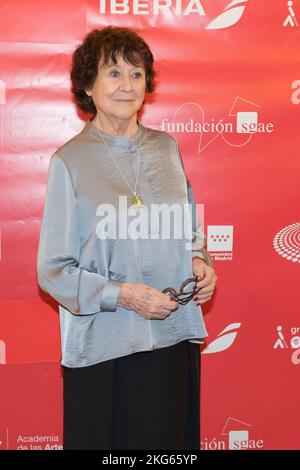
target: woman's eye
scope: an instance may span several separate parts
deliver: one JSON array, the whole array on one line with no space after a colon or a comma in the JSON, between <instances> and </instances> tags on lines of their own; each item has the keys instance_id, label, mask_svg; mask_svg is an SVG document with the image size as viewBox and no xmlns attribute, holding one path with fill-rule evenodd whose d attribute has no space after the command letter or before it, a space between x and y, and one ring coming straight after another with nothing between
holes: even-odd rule
<instances>
[{"instance_id":1,"label":"woman's eye","mask_svg":"<svg viewBox=\"0 0 300 470\"><path fill-rule=\"evenodd\" d=\"M110 72L110 76L115 77L113 78L118 77L120 76L120 72L117 70L111 70ZM142 77L142 73L137 71L132 74L133 78L138 79Z\"/></svg>"},{"instance_id":2,"label":"woman's eye","mask_svg":"<svg viewBox=\"0 0 300 470\"><path fill-rule=\"evenodd\" d=\"M141 78L142 76L143 75L139 72L135 72L133 75L136 77L134 78Z\"/></svg>"},{"instance_id":3,"label":"woman's eye","mask_svg":"<svg viewBox=\"0 0 300 470\"><path fill-rule=\"evenodd\" d=\"M114 77L118 76L119 72L116 70L112 70L110 73L110 75Z\"/></svg>"}]
</instances>

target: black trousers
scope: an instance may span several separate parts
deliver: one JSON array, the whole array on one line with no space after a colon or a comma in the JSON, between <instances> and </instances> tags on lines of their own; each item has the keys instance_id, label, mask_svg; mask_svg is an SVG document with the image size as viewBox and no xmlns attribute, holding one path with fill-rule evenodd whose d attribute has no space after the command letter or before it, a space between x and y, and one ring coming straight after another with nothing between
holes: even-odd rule
<instances>
[{"instance_id":1,"label":"black trousers","mask_svg":"<svg viewBox=\"0 0 300 470\"><path fill-rule=\"evenodd\" d=\"M94 365L80 368L71 368L63 367L64 405L64 450L86 449L123 450L134 450L138 449L149 450L163 449L167 450L188 449L200 449L200 355L199 346L186 340L169 347L148 351L135 353Z\"/></svg>"}]
</instances>

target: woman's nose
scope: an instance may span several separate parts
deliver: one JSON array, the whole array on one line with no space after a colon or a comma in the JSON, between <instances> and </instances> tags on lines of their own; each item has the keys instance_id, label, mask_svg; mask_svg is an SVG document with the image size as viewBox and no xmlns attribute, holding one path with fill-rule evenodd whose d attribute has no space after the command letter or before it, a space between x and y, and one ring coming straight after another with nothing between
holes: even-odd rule
<instances>
[{"instance_id":1,"label":"woman's nose","mask_svg":"<svg viewBox=\"0 0 300 470\"><path fill-rule=\"evenodd\" d=\"M124 75L123 78L121 85L121 88L127 91L129 91L133 89L132 80L130 76L128 76Z\"/></svg>"}]
</instances>

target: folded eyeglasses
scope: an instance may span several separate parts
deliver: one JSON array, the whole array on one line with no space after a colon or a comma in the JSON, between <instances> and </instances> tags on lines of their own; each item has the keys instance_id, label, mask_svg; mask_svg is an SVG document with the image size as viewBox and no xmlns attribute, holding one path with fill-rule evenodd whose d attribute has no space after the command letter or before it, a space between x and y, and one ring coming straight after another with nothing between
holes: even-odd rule
<instances>
[{"instance_id":1,"label":"folded eyeglasses","mask_svg":"<svg viewBox=\"0 0 300 470\"><path fill-rule=\"evenodd\" d=\"M182 282L179 292L175 292L177 291L173 288L171 287L166 288L161 291L163 293L167 293L171 296L169 297L174 297L177 302L182 305L184 305L188 303L193 297L195 295L202 289L200 288L197 289L196 285L199 280L199 276L196 275L195 277L189 278Z\"/></svg>"}]
</instances>

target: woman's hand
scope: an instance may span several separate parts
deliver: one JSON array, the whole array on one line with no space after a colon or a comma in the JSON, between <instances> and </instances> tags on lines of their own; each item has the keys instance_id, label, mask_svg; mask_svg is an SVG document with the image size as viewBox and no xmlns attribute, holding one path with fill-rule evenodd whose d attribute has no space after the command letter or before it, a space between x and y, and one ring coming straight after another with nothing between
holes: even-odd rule
<instances>
[{"instance_id":1,"label":"woman's hand","mask_svg":"<svg viewBox=\"0 0 300 470\"><path fill-rule=\"evenodd\" d=\"M164 294L156 289L144 284L123 283L120 292L117 303L126 308L134 310L146 319L155 319L162 320L169 316L172 311L178 309L178 302L170 299L169 294Z\"/></svg>"},{"instance_id":2,"label":"woman's hand","mask_svg":"<svg viewBox=\"0 0 300 470\"><path fill-rule=\"evenodd\" d=\"M193 258L192 263L192 270L194 275L198 275L200 279L197 283L196 286L197 289L202 288L192 299L197 302L197 305L202 304L206 302L212 298L214 291L217 279L216 273L213 268L207 265L205 261L198 258Z\"/></svg>"}]
</instances>

